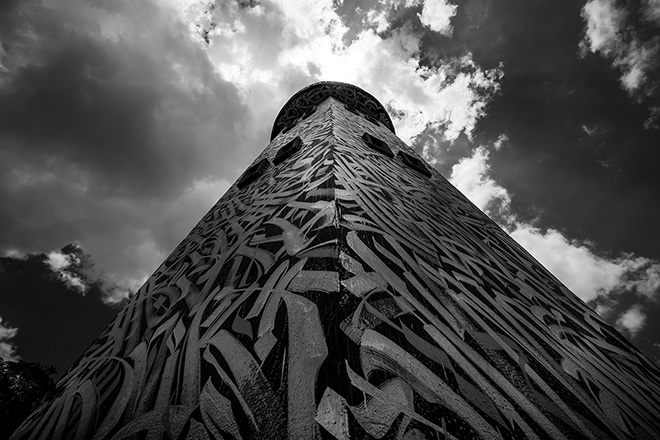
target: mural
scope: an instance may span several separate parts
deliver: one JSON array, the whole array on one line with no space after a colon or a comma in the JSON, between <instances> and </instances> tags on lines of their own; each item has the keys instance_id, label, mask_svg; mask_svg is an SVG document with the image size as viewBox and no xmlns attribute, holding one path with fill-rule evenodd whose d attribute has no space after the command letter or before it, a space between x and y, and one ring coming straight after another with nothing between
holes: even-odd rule
<instances>
[{"instance_id":1,"label":"mural","mask_svg":"<svg viewBox=\"0 0 660 440\"><path fill-rule=\"evenodd\" d=\"M445 180L426 165L380 120L346 104L339 89L360 89L341 84L336 91L288 122L246 173L203 218L64 377L48 400L17 429L12 439L409 439L655 439L660 437L660 371Z\"/></svg>"}]
</instances>

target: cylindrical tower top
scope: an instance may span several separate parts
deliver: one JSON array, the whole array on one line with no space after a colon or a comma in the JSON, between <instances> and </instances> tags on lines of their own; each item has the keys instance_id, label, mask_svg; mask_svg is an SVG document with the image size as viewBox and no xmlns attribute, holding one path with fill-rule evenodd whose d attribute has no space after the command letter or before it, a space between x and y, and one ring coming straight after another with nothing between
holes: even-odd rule
<instances>
[{"instance_id":1,"label":"cylindrical tower top","mask_svg":"<svg viewBox=\"0 0 660 440\"><path fill-rule=\"evenodd\" d=\"M395 134L395 130L389 115L383 105L373 96L359 87L346 83L330 81L322 81L310 85L300 90L289 99L280 111L274 122L271 134L271 141L283 130L307 112L326 99L332 97L379 121Z\"/></svg>"}]
</instances>

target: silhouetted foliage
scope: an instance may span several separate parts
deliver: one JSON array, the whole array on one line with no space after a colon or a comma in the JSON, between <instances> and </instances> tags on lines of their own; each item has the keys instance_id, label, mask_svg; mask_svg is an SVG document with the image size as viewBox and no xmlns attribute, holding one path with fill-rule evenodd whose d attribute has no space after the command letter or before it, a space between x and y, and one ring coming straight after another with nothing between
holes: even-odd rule
<instances>
[{"instance_id":1,"label":"silhouetted foliage","mask_svg":"<svg viewBox=\"0 0 660 440\"><path fill-rule=\"evenodd\" d=\"M54 382L50 376L56 373L55 368L51 366L44 366L37 363L21 361L6 361L0 359L0 440L6 440L23 420L40 404L43 397L54 388Z\"/></svg>"}]
</instances>

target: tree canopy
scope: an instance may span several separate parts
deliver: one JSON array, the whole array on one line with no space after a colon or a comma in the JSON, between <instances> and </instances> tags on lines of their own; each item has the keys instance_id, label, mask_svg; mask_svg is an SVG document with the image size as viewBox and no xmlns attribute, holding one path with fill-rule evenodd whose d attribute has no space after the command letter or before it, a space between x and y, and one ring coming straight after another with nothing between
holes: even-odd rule
<instances>
[{"instance_id":1,"label":"tree canopy","mask_svg":"<svg viewBox=\"0 0 660 440\"><path fill-rule=\"evenodd\" d=\"M56 373L55 368L51 366L45 366L38 363L22 361L8 361L0 359L0 440L6 440L18 426L33 410L37 408L44 396L50 391L54 389L54 382L51 376Z\"/></svg>"}]
</instances>

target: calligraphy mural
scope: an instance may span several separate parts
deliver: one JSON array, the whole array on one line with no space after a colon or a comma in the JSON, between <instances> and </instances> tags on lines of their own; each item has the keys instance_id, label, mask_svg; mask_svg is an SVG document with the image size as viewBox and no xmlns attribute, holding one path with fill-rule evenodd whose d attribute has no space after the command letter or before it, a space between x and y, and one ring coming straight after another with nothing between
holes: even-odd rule
<instances>
[{"instance_id":1,"label":"calligraphy mural","mask_svg":"<svg viewBox=\"0 0 660 440\"><path fill-rule=\"evenodd\" d=\"M410 439L660 439L660 372L651 362L558 281L496 225L396 137L391 126L351 105L340 89L349 90L354 98L360 89L343 85L291 119L291 110L280 114L289 119L248 171L201 220L58 384L55 393L15 431L13 439Z\"/></svg>"}]
</instances>

